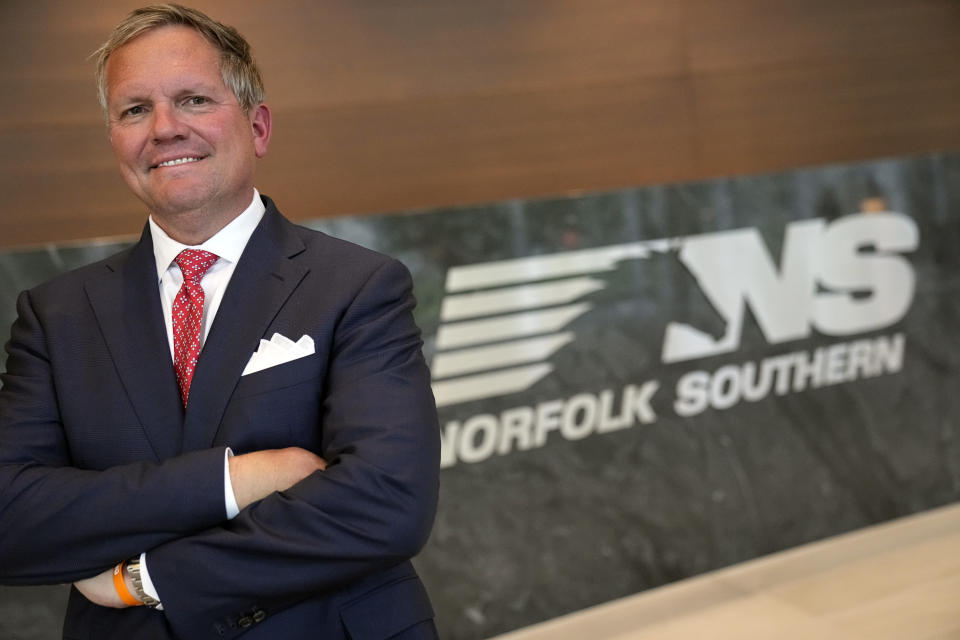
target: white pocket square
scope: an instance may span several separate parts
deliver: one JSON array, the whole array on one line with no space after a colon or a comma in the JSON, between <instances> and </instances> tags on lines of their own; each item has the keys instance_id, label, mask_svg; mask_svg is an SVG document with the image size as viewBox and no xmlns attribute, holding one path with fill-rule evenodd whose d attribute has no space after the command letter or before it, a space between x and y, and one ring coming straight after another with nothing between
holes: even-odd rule
<instances>
[{"instance_id":1,"label":"white pocket square","mask_svg":"<svg viewBox=\"0 0 960 640\"><path fill-rule=\"evenodd\" d=\"M253 353L242 373L243 376L304 357L315 354L314 340L305 334L296 342L276 332L269 341L261 339L258 349Z\"/></svg>"}]
</instances>

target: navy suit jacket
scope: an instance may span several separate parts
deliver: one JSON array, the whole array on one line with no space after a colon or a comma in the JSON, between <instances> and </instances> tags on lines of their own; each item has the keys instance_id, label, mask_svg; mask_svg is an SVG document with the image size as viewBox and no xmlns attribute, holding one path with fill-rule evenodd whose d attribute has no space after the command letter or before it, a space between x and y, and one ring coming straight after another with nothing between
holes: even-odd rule
<instances>
[{"instance_id":1,"label":"navy suit jacket","mask_svg":"<svg viewBox=\"0 0 960 640\"><path fill-rule=\"evenodd\" d=\"M426 542L434 517L438 488L439 430L419 333L412 316L414 303L409 272L395 260L288 222L265 197L266 212L236 267L198 361L187 410L182 407L170 357L149 230L128 251L57 278L20 295L0 397L0 581L10 584L67 583L90 576L143 551L166 610L101 608L72 589L64 627L64 638L119 639L269 638L273 640L410 637L434 636L430 601L409 560ZM329 468L246 508L234 520L226 521L223 494L223 454L228 445L237 453L298 445L326 458ZM241 372L260 341L276 332L295 340L306 334L315 341L316 354L242 377Z\"/></svg>"}]
</instances>

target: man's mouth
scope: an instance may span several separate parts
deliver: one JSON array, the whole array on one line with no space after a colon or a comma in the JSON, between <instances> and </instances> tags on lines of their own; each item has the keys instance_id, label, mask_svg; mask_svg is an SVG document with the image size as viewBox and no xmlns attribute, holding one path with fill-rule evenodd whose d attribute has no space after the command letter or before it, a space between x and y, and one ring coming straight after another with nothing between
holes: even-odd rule
<instances>
[{"instance_id":1,"label":"man's mouth","mask_svg":"<svg viewBox=\"0 0 960 640\"><path fill-rule=\"evenodd\" d=\"M176 166L191 163L196 162L202 159L202 157L195 157L189 156L169 160L165 161L153 166L152 168L159 168Z\"/></svg>"}]
</instances>

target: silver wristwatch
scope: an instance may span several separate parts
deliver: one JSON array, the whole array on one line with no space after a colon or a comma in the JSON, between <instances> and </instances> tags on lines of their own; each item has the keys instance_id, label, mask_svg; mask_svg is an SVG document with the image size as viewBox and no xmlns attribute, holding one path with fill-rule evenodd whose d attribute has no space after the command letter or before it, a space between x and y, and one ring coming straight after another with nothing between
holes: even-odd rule
<instances>
[{"instance_id":1,"label":"silver wristwatch","mask_svg":"<svg viewBox=\"0 0 960 640\"><path fill-rule=\"evenodd\" d=\"M129 560L125 564L125 568L132 580L133 584L133 595L146 606L154 609L160 605L159 601L145 593L143 587L140 566L140 557L138 556Z\"/></svg>"}]
</instances>

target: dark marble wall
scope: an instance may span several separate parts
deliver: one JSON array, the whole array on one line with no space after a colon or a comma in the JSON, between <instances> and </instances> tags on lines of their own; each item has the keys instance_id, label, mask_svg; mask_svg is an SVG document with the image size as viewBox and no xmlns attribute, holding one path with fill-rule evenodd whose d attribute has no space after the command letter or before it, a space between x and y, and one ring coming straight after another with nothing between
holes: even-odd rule
<instances>
[{"instance_id":1,"label":"dark marble wall","mask_svg":"<svg viewBox=\"0 0 960 640\"><path fill-rule=\"evenodd\" d=\"M489 362L452 374L435 372L447 456L442 476L441 508L431 541L416 562L432 594L443 638L478 639L758 556L955 500L960 494L960 397L955 392L960 374L960 257L960 154L943 154L561 198L317 222L312 226L399 257L414 273L427 359L437 363L457 351L443 334L467 318L440 317L454 295L489 293L500 285L458 290L448 274L472 272L468 266L535 256L541 260L507 264L505 277L517 286L544 284L525 271L628 248L635 253L553 279L587 277L594 284L566 299L535 304L523 289L517 311L472 297L472 321L589 304L554 330L565 342L521 363L491 349L480 352ZM817 299L838 293L869 306L881 295L904 295L909 305L896 318L839 336L813 329L800 337L772 338L755 303L747 304L735 348L706 357L665 362L662 348L669 323L682 321L716 341L730 330L730 314L722 311L684 252L696 238L716 239L723 231L756 228L766 248L774 277L784 275L791 233L818 218L831 233L860 211L897 211L919 235L915 249L884 249L885 242L910 244L908 235L859 241L852 257L890 257L909 273L914 289L889 292L883 279L857 287L821 279L807 293ZM729 401L733 376L717 388L717 403L701 411L680 412L678 384L697 371L714 382L732 371L796 367L801 362L820 362L819 373L749 400ZM113 252L120 244L0 253L0 320L11 322L16 292L60 271ZM0 589L0 638L44 638L56 635L64 588ZM528 388L491 394L486 376L528 366L547 367ZM777 305L787 319L810 312L811 304L802 295ZM811 243L799 261L822 266L834 250ZM453 400L439 385L480 375L462 386L469 399ZM566 431L550 422L570 418ZM738 256L720 258L720 271ZM862 367L845 366L862 355Z\"/></svg>"}]
</instances>

